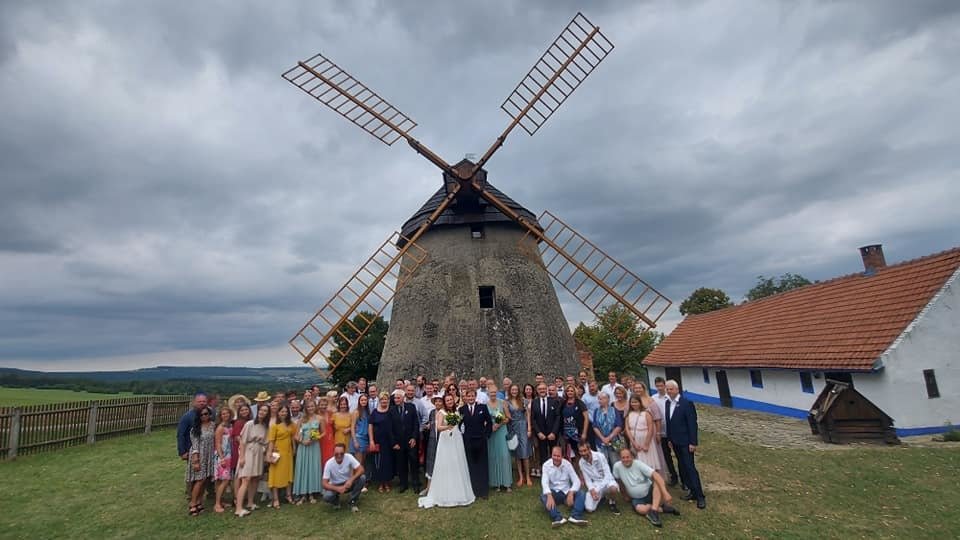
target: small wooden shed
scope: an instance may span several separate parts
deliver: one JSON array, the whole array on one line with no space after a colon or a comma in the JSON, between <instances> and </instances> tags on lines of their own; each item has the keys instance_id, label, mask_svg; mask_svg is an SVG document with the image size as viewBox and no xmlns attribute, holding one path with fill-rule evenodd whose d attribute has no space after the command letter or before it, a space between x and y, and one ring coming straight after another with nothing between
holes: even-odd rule
<instances>
[{"instance_id":1,"label":"small wooden shed","mask_svg":"<svg viewBox=\"0 0 960 540\"><path fill-rule=\"evenodd\" d=\"M852 442L884 442L888 444L899 444L892 418L852 387L849 383L829 380L809 411L808 419L813 434L819 434L825 442L842 444Z\"/></svg>"}]
</instances>

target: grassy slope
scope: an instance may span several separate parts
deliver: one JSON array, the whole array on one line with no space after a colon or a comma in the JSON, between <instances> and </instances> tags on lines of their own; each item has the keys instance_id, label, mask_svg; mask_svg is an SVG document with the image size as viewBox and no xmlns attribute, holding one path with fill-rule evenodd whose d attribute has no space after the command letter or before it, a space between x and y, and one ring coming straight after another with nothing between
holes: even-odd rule
<instances>
[{"instance_id":1,"label":"grassy slope","mask_svg":"<svg viewBox=\"0 0 960 540\"><path fill-rule=\"evenodd\" d=\"M105 399L124 396L133 396L129 393L105 394L52 389L18 388L0 387L0 406L32 405L63 402Z\"/></svg>"},{"instance_id":2,"label":"grassy slope","mask_svg":"<svg viewBox=\"0 0 960 540\"><path fill-rule=\"evenodd\" d=\"M135 435L102 442L93 447L77 447L0 464L3 510L0 514L0 530L5 537L226 537L291 538L310 533L338 538L396 538L417 530L419 538L488 537L536 538L548 531L548 519L531 489L492 496L467 508L416 510L416 495L368 493L361 501L362 513L354 515L319 504L258 510L244 520L208 512L197 518L188 518L183 493L183 465L174 455L172 431L161 431L149 436ZM700 466L705 480L717 487L708 494L709 509L698 512L691 503L676 501L684 514L679 518L665 517L664 532L685 537L743 538L748 537L812 538L823 537L952 537L960 528L960 513L953 497L960 477L960 452L948 449L884 448L826 452L765 449L737 444L721 436L705 434ZM585 532L596 538L632 538L653 536L657 532L638 516L626 512L618 518L600 510L586 531L569 526L557 532L556 538L583 538Z\"/></svg>"}]
</instances>

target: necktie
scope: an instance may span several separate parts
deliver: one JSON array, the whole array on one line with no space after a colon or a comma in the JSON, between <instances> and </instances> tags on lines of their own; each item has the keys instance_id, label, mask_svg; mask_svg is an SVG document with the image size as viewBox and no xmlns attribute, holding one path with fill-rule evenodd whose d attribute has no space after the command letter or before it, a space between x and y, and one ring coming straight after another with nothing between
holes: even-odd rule
<instances>
[{"instance_id":1,"label":"necktie","mask_svg":"<svg viewBox=\"0 0 960 540\"><path fill-rule=\"evenodd\" d=\"M470 414L473 415L474 413L474 405L471 405L470 408Z\"/></svg>"},{"instance_id":2,"label":"necktie","mask_svg":"<svg viewBox=\"0 0 960 540\"><path fill-rule=\"evenodd\" d=\"M545 398L541 398L541 402L542 416L546 417L546 400Z\"/></svg>"}]
</instances>

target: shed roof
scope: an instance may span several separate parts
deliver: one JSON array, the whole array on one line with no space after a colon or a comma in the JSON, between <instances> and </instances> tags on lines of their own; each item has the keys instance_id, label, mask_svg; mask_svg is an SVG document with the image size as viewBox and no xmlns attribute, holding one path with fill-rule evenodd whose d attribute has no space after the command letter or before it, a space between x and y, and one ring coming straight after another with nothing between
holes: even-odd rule
<instances>
[{"instance_id":1,"label":"shed roof","mask_svg":"<svg viewBox=\"0 0 960 540\"><path fill-rule=\"evenodd\" d=\"M878 358L907 327L960 267L960 246L947 251L881 268L872 275L857 273L810 285L773 296L705 314L687 316L658 346L645 360L645 364L659 366L703 366L737 368L774 368L831 371L867 371L875 369Z\"/></svg>"}]
</instances>

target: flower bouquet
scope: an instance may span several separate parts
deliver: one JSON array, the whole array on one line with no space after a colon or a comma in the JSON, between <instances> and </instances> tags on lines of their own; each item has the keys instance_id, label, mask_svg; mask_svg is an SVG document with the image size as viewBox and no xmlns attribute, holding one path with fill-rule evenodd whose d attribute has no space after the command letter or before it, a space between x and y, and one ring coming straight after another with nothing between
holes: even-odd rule
<instances>
[{"instance_id":1,"label":"flower bouquet","mask_svg":"<svg viewBox=\"0 0 960 540\"><path fill-rule=\"evenodd\" d=\"M493 415L493 419L495 423L499 424L503 424L506 422L506 418L502 411L498 411Z\"/></svg>"},{"instance_id":2,"label":"flower bouquet","mask_svg":"<svg viewBox=\"0 0 960 540\"><path fill-rule=\"evenodd\" d=\"M310 439L315 441L320 439L321 437L319 430L315 429L311 429L309 433L309 437Z\"/></svg>"},{"instance_id":3,"label":"flower bouquet","mask_svg":"<svg viewBox=\"0 0 960 540\"><path fill-rule=\"evenodd\" d=\"M454 426L459 425L462 421L462 417L459 412L455 411L445 413L445 420L447 425Z\"/></svg>"}]
</instances>

